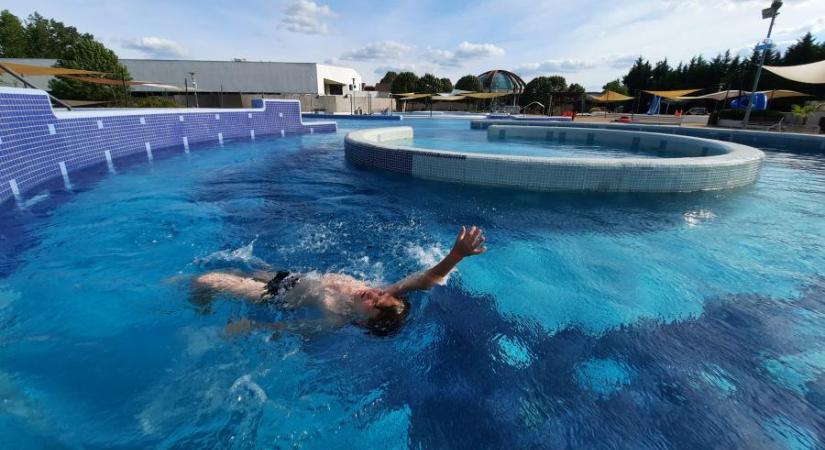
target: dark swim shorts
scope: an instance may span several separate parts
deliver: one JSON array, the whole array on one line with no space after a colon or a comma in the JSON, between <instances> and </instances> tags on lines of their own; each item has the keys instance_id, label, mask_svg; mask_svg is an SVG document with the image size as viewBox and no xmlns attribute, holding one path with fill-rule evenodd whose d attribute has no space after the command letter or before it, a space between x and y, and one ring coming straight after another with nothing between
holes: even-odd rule
<instances>
[{"instance_id":1,"label":"dark swim shorts","mask_svg":"<svg viewBox=\"0 0 825 450\"><path fill-rule=\"evenodd\" d=\"M287 271L278 271L276 275L269 281L267 283L265 287L266 292L264 295L265 298L275 298L283 294L295 286L300 280L300 276Z\"/></svg>"}]
</instances>

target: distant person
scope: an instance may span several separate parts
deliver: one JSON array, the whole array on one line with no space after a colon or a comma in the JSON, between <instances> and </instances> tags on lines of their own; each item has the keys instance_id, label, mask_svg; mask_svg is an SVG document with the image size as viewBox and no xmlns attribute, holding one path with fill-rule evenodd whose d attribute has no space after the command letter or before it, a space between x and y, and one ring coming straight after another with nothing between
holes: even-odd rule
<instances>
[{"instance_id":1,"label":"distant person","mask_svg":"<svg viewBox=\"0 0 825 450\"><path fill-rule=\"evenodd\" d=\"M577 113L574 109L571 114L571 121L575 121L575 120Z\"/></svg>"},{"instance_id":2,"label":"distant person","mask_svg":"<svg viewBox=\"0 0 825 450\"><path fill-rule=\"evenodd\" d=\"M298 321L274 323L257 323L245 318L229 324L226 331L231 335L255 329L290 330L337 327L350 323L364 328L374 335L384 336L396 332L403 324L409 312L410 304L401 296L409 291L426 290L440 283L463 258L486 252L482 230L474 226L468 230L463 225L452 249L442 261L427 270L412 274L400 281L382 288L373 287L362 281L343 274L332 273L328 274L298 273L282 271L264 276L260 274L245 276L223 272L211 272L199 276L194 280L195 302L211 301L209 293L224 292L244 298L254 303L275 305L287 309L303 307L314 308L322 313L322 319L311 321Z\"/></svg>"}]
</instances>

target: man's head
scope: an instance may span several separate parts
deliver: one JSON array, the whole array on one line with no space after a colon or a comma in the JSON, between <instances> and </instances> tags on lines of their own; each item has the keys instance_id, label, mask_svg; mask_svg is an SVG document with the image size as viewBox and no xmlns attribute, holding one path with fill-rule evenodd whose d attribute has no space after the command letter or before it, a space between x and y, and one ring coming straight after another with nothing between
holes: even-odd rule
<instances>
[{"instance_id":1,"label":"man's head","mask_svg":"<svg viewBox=\"0 0 825 450\"><path fill-rule=\"evenodd\" d=\"M370 333L379 336L386 336L394 333L400 329L409 312L409 303L404 299L395 297L379 289L374 289L370 288L358 293L359 303L357 307L366 319L363 323Z\"/></svg>"}]
</instances>

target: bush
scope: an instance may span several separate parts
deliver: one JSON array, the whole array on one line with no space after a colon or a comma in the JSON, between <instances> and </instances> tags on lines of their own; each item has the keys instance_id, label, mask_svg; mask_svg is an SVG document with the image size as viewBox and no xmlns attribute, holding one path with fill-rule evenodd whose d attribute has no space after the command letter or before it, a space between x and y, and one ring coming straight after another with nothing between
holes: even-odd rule
<instances>
[{"instance_id":1,"label":"bush","mask_svg":"<svg viewBox=\"0 0 825 450\"><path fill-rule=\"evenodd\" d=\"M154 96L140 98L135 100L133 104L135 107L142 108L170 108L179 107L179 106L172 97Z\"/></svg>"},{"instance_id":2,"label":"bush","mask_svg":"<svg viewBox=\"0 0 825 450\"><path fill-rule=\"evenodd\" d=\"M751 113L751 120L767 120L765 121L774 120L779 121L783 116L782 112L775 110L753 110ZM743 120L745 115L745 109L723 109L718 112L718 119L735 120Z\"/></svg>"}]
</instances>

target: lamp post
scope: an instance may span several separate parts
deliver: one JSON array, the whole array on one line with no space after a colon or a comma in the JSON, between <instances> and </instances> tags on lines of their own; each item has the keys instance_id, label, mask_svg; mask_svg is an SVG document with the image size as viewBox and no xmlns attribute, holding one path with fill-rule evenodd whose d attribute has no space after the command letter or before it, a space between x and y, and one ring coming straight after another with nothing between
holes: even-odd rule
<instances>
[{"instance_id":1,"label":"lamp post","mask_svg":"<svg viewBox=\"0 0 825 450\"><path fill-rule=\"evenodd\" d=\"M197 93L197 86L195 76L195 72L189 72L192 82L192 86L195 103L195 108L199 108Z\"/></svg>"},{"instance_id":2,"label":"lamp post","mask_svg":"<svg viewBox=\"0 0 825 450\"><path fill-rule=\"evenodd\" d=\"M767 54L771 47L770 37L775 21L776 16L779 14L779 10L783 4L782 0L774 0L770 7L762 10L762 18L765 19L770 18L771 20L766 38L763 42L763 44L756 47L758 49L762 49L759 65L756 72L753 85L743 121L743 128L747 127L749 122L752 109L754 103L759 80L764 62Z\"/></svg>"}]
</instances>

